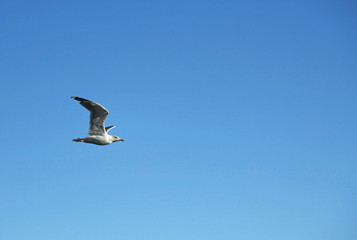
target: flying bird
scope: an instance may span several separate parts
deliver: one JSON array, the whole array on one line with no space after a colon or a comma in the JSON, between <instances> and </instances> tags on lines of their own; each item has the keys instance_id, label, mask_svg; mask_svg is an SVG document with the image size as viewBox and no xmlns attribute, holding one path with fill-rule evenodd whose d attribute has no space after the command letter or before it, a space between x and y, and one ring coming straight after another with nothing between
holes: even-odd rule
<instances>
[{"instance_id":1,"label":"flying bird","mask_svg":"<svg viewBox=\"0 0 357 240\"><path fill-rule=\"evenodd\" d=\"M109 135L107 132L116 126L105 127L105 120L108 114L109 114L108 110L99 104L89 100L83 98L77 97L72 96L72 98L80 102L81 105L90 111L89 134L89 136L82 138L72 139L76 142L81 142L90 143L98 145L107 145L119 141L124 141L124 139L118 137L113 135Z\"/></svg>"}]
</instances>

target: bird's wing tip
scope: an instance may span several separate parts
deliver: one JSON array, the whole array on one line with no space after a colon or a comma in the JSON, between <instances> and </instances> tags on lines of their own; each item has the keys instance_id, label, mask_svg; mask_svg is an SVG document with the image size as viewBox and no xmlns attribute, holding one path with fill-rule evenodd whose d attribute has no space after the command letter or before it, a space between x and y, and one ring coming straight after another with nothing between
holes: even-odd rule
<instances>
[{"instance_id":1,"label":"bird's wing tip","mask_svg":"<svg viewBox=\"0 0 357 240\"><path fill-rule=\"evenodd\" d=\"M80 97L72 96L70 97L74 99L74 100L81 101L86 101L90 102L91 101Z\"/></svg>"},{"instance_id":2,"label":"bird's wing tip","mask_svg":"<svg viewBox=\"0 0 357 240\"><path fill-rule=\"evenodd\" d=\"M116 127L114 126L107 126L109 127L105 127L106 132L107 132L112 129Z\"/></svg>"}]
</instances>

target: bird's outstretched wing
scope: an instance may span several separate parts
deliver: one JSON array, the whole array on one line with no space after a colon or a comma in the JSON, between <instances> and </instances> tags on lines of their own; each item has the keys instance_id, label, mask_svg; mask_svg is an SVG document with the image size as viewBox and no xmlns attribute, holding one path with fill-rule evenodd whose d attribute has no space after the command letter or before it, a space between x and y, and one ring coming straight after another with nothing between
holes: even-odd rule
<instances>
[{"instance_id":1,"label":"bird's outstretched wing","mask_svg":"<svg viewBox=\"0 0 357 240\"><path fill-rule=\"evenodd\" d=\"M90 111L89 136L90 135L105 135L107 131L106 131L104 123L106 118L109 113L108 110L99 104L83 98L77 97L72 97L74 96L70 97L80 102L80 104Z\"/></svg>"}]
</instances>

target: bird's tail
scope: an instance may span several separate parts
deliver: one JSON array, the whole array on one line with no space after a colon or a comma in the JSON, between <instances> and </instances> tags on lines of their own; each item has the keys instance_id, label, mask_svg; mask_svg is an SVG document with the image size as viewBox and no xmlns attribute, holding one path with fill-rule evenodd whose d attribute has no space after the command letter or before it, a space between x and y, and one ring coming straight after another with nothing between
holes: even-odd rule
<instances>
[{"instance_id":1,"label":"bird's tail","mask_svg":"<svg viewBox=\"0 0 357 240\"><path fill-rule=\"evenodd\" d=\"M84 138L76 138L78 139L74 139L71 141L80 142L84 142Z\"/></svg>"}]
</instances>

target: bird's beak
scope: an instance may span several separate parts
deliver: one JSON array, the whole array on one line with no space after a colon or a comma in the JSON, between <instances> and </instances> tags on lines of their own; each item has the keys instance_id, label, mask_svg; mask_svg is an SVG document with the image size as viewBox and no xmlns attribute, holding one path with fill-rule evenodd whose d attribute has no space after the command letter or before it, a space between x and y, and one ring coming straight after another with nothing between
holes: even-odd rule
<instances>
[{"instance_id":1,"label":"bird's beak","mask_svg":"<svg viewBox=\"0 0 357 240\"><path fill-rule=\"evenodd\" d=\"M117 141L123 141L124 143L124 139L120 139Z\"/></svg>"}]
</instances>

